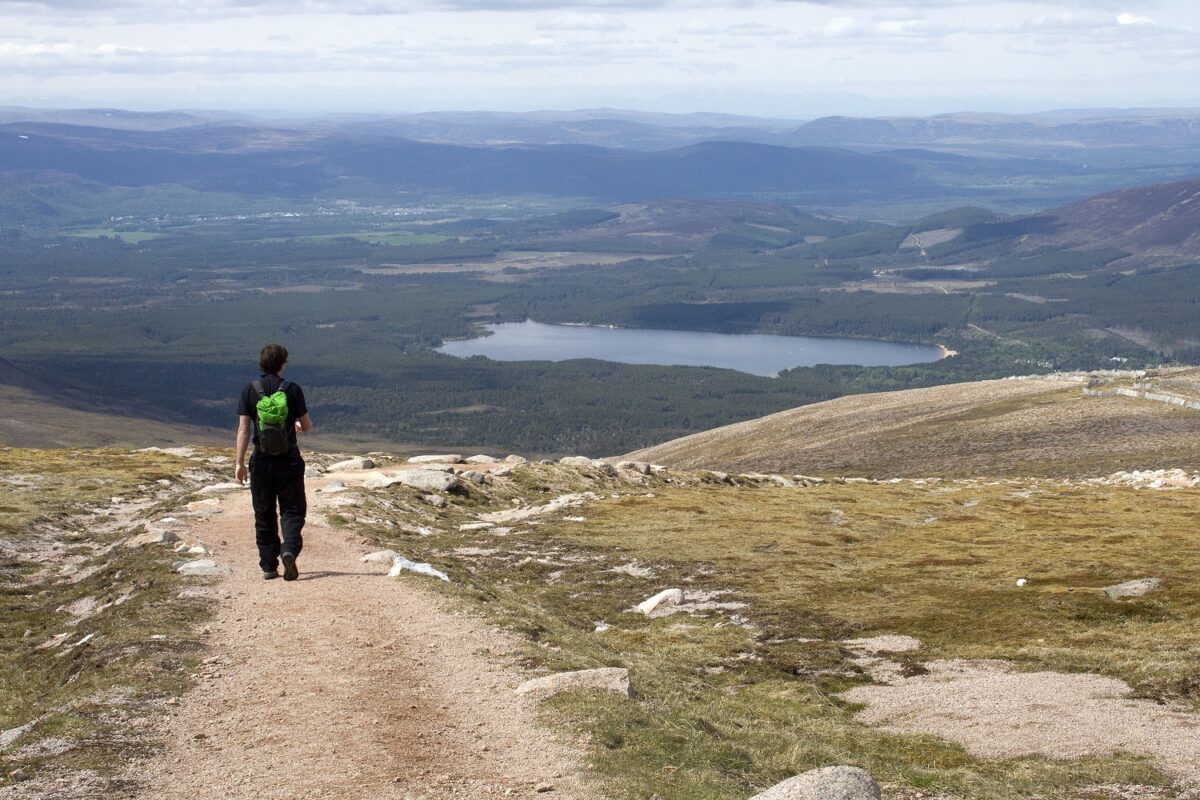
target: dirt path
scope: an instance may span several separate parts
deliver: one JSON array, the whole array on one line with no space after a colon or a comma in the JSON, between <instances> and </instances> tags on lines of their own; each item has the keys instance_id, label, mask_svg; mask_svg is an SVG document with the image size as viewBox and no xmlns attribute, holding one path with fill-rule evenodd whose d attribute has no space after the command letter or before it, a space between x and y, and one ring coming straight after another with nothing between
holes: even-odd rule
<instances>
[{"instance_id":1,"label":"dirt path","mask_svg":"<svg viewBox=\"0 0 1200 800\"><path fill-rule=\"evenodd\" d=\"M221 607L210 629L214 662L206 665L201 685L185 697L168 724L169 748L138 775L148 787L142 796L156 800L226 800L390 798L581 797L570 752L534 722L534 709L510 691L523 677L487 655L509 650L513 642L477 619L451 611L444 600L418 586L426 578L388 579L386 565L360 563L364 548L345 533L321 526L310 509L299 581L263 580L257 565L248 492L235 492L222 499L220 512L197 523L190 534L215 550L215 558L233 572L216 587Z\"/></svg>"}]
</instances>

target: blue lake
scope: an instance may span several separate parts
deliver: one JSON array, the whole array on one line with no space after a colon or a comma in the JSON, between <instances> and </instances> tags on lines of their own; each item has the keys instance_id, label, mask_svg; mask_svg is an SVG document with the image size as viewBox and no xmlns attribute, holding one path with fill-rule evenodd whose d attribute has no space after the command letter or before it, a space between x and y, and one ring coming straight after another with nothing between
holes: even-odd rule
<instances>
[{"instance_id":1,"label":"blue lake","mask_svg":"<svg viewBox=\"0 0 1200 800\"><path fill-rule=\"evenodd\" d=\"M617 328L546 324L527 321L487 325L490 335L471 339L446 342L438 351L459 357L481 356L500 361L559 361L573 359L597 359L629 364L681 365L726 368L772 378L788 368L826 364L870 366L896 366L937 361L945 355L939 347L852 339Z\"/></svg>"}]
</instances>

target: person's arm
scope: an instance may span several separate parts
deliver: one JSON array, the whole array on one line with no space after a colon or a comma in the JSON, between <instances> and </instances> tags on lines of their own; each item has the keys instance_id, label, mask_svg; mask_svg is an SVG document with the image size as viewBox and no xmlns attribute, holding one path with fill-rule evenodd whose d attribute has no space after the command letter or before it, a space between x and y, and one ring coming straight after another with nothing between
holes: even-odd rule
<instances>
[{"instance_id":1,"label":"person's arm","mask_svg":"<svg viewBox=\"0 0 1200 800\"><path fill-rule=\"evenodd\" d=\"M296 420L296 433L307 433L312 431L314 427L309 414L306 413Z\"/></svg>"},{"instance_id":2,"label":"person's arm","mask_svg":"<svg viewBox=\"0 0 1200 800\"><path fill-rule=\"evenodd\" d=\"M251 438L253 421L250 416L240 415L236 442L235 471L236 480L240 483L245 483L248 476L248 471L244 462Z\"/></svg>"}]
</instances>

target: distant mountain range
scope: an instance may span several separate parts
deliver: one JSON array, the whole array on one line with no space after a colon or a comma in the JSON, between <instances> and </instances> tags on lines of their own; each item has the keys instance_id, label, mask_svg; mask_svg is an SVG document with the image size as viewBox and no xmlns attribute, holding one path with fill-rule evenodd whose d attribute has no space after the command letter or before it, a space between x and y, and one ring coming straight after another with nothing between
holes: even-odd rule
<instances>
[{"instance_id":1,"label":"distant mountain range","mask_svg":"<svg viewBox=\"0 0 1200 800\"><path fill-rule=\"evenodd\" d=\"M706 141L740 141L789 147L823 146L870 150L912 148L980 154L1052 154L1064 158L1089 158L1094 152L1121 149L1127 158L1130 148L1166 148L1155 156L1159 159L1200 152L1200 109L1069 110L1023 115L980 113L958 113L924 117L828 117L810 120L753 117L711 113L674 114L608 109L516 113L459 111L393 115L345 114L311 118L265 119L242 113L211 111L135 112L112 109L35 109L0 106L0 124L37 122L134 131L159 131L220 126L260 127L343 135L369 135L437 143L481 146L504 145L586 145L622 149L670 149Z\"/></svg>"}]
</instances>

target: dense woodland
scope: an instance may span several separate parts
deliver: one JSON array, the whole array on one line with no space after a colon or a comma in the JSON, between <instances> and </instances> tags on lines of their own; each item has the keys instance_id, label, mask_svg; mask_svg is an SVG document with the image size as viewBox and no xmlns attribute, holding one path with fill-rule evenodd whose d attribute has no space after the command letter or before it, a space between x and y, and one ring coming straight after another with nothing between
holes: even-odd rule
<instances>
[{"instance_id":1,"label":"dense woodland","mask_svg":"<svg viewBox=\"0 0 1200 800\"><path fill-rule=\"evenodd\" d=\"M612 454L714 426L841 395L1057 369L1138 365L1200 356L1194 337L1200 263L1122 267L1126 252L1112 248L1032 247L1022 243L1032 223L975 208L947 212L899 226L856 222L780 205L730 201L668 201L634 205L571 207L534 199L489 215L433 206L397 219L369 210L210 217L138 217L101 224L24 226L6 231L0 253L0 349L5 358L43 378L121 401L152 417L231 425L235 394L254 371L254 354L264 341L281 340L294 352L291 376L307 388L313 413L325 430L400 442L552 453ZM648 328L854 337L948 345L961 355L933 364L896 368L817 367L792 369L775 379L707 368L631 366L596 361L507 363L448 357L432 349L448 338L471 336L482 322L528 319ZM514 254L575 254L573 267L526 269ZM913 233L954 228L951 240L922 249L906 245Z\"/></svg>"}]
</instances>

